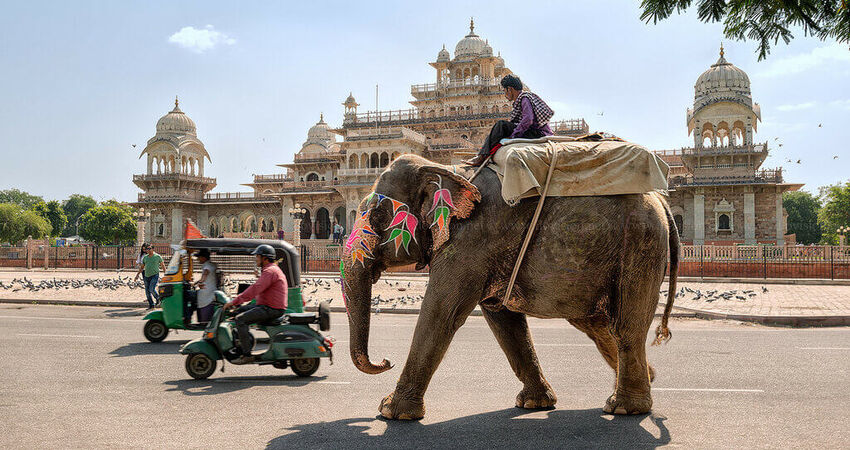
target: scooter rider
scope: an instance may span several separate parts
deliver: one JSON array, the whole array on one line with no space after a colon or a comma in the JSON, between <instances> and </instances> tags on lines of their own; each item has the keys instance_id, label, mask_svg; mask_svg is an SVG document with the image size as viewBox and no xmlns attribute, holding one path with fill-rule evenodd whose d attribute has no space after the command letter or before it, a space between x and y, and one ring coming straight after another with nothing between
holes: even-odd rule
<instances>
[{"instance_id":1,"label":"scooter rider","mask_svg":"<svg viewBox=\"0 0 850 450\"><path fill-rule=\"evenodd\" d=\"M256 305L243 305L237 310L235 320L242 352L242 356L231 362L235 364L247 364L253 362L254 358L250 353L251 349L249 340L243 337L248 336L250 324L266 322L281 317L284 313L287 306L287 298L288 286L286 278L280 268L274 263L275 257L275 251L270 245L261 244L251 253L256 256L256 264L261 270L261 275L255 283L234 299L223 306L226 310L256 298Z\"/></svg>"}]
</instances>

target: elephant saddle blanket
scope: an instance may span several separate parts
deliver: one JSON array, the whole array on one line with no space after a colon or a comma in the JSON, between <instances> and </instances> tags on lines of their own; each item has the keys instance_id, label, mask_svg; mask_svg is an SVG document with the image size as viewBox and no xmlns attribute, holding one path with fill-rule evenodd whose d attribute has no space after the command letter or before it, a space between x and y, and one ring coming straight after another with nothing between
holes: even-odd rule
<instances>
[{"instance_id":1,"label":"elephant saddle blanket","mask_svg":"<svg viewBox=\"0 0 850 450\"><path fill-rule=\"evenodd\" d=\"M498 150L487 167L496 172L502 183L502 197L508 205L513 206L523 199L542 195L551 162L556 161L549 185L548 196L597 196L630 194L660 191L665 194L668 188L667 177L669 167L660 157L641 146L620 140L608 139L590 141L558 136L549 136L538 139L518 139L510 140Z\"/></svg>"}]
</instances>

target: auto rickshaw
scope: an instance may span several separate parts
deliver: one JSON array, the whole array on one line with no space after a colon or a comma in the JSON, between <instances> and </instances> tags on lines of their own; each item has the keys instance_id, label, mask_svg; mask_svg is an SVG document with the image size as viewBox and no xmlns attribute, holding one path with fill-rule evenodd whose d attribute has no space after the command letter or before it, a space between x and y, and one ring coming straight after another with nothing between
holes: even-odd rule
<instances>
[{"instance_id":1,"label":"auto rickshaw","mask_svg":"<svg viewBox=\"0 0 850 450\"><path fill-rule=\"evenodd\" d=\"M191 285L193 269L192 253L197 250L206 249L213 255L249 255L260 244L269 244L275 249L278 264L287 279L289 288L287 313L303 313L303 306L300 279L300 256L295 247L284 241L274 240L202 238L184 240L181 246L175 246L173 254L157 289L162 308L151 312L144 317L145 323L143 330L144 337L151 342L160 342L166 338L171 329L182 330L204 330L208 323L199 323L192 320L192 312L197 292ZM215 309L221 306L214 301ZM221 276L216 277L221 284Z\"/></svg>"}]
</instances>

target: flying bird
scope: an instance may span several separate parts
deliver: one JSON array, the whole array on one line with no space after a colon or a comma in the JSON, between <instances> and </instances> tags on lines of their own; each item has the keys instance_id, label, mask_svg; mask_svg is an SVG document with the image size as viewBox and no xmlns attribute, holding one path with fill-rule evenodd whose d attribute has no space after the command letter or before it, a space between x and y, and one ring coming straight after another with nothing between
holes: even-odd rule
<instances>
[{"instance_id":1,"label":"flying bird","mask_svg":"<svg viewBox=\"0 0 850 450\"><path fill-rule=\"evenodd\" d=\"M132 147L135 148L136 146L136 144L132 144Z\"/></svg>"},{"instance_id":2,"label":"flying bird","mask_svg":"<svg viewBox=\"0 0 850 450\"><path fill-rule=\"evenodd\" d=\"M798 164L802 163L801 162L801 160L799 159L795 162Z\"/></svg>"},{"instance_id":3,"label":"flying bird","mask_svg":"<svg viewBox=\"0 0 850 450\"><path fill-rule=\"evenodd\" d=\"M819 124L818 127L821 128L822 128L822 124Z\"/></svg>"},{"instance_id":4,"label":"flying bird","mask_svg":"<svg viewBox=\"0 0 850 450\"><path fill-rule=\"evenodd\" d=\"M838 155L834 155L833 158L834 159L838 159Z\"/></svg>"}]
</instances>

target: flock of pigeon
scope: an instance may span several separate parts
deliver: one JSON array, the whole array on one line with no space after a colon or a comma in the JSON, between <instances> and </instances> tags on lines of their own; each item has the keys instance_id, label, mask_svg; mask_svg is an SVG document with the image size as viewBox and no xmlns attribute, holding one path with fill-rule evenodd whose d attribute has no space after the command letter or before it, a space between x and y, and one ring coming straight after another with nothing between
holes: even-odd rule
<instances>
[{"instance_id":1,"label":"flock of pigeon","mask_svg":"<svg viewBox=\"0 0 850 450\"><path fill-rule=\"evenodd\" d=\"M97 278L75 279L57 279L57 278L34 281L24 277L19 279L15 277L11 282L5 283L0 280L0 289L16 292L23 290L34 292L45 290L75 289L89 287L101 290L116 290L122 288L137 289L143 289L144 287L142 280L135 280L131 277L125 277L119 276L116 278Z\"/></svg>"},{"instance_id":2,"label":"flock of pigeon","mask_svg":"<svg viewBox=\"0 0 850 450\"><path fill-rule=\"evenodd\" d=\"M713 302L719 299L745 301L758 295L757 291L752 289L746 290L729 290L725 291L713 290L708 290L704 292L698 289L692 289L687 287L683 287L675 294L675 298L684 297L688 295L693 295L692 300L697 300L704 299L705 302ZM768 289L762 285L760 293L767 293ZM663 289L659 294L666 295L668 291Z\"/></svg>"}]
</instances>

